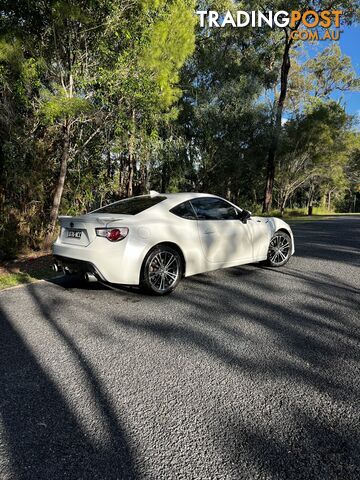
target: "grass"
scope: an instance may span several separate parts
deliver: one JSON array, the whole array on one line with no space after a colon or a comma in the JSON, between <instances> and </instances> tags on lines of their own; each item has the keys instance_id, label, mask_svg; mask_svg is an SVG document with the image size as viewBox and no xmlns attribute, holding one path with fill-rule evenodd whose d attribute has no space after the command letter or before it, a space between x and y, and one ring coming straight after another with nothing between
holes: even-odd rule
<instances>
[{"instance_id":1,"label":"grass","mask_svg":"<svg viewBox=\"0 0 360 480\"><path fill-rule=\"evenodd\" d=\"M307 208L287 209L286 208L283 217L281 217L280 210L272 210L267 214L258 213L259 216L271 216L275 217L282 218L287 221L316 221L325 219L334 216L344 216L359 215L359 213L337 213L333 211L329 211L326 209L319 207L313 207L313 213L310 217L307 213L308 212Z\"/></svg>"},{"instance_id":2,"label":"grass","mask_svg":"<svg viewBox=\"0 0 360 480\"><path fill-rule=\"evenodd\" d=\"M308 216L308 209L306 208L287 208L285 210L283 218L287 218L302 217ZM335 215L334 214L336 213L320 207L314 207L313 210L313 216ZM272 210L271 210L269 215L273 216L280 217L280 210L278 209L274 209Z\"/></svg>"},{"instance_id":3,"label":"grass","mask_svg":"<svg viewBox=\"0 0 360 480\"><path fill-rule=\"evenodd\" d=\"M317 221L329 219L329 218L339 216L346 216L359 215L359 212L358 214L354 213L330 213L324 214L316 213L311 216L305 215L287 215L283 217L284 220L289 221L295 222L298 221L304 222L305 221Z\"/></svg>"},{"instance_id":4,"label":"grass","mask_svg":"<svg viewBox=\"0 0 360 480\"><path fill-rule=\"evenodd\" d=\"M12 287L23 284L27 284L32 282L36 280L32 278L32 277L25 273L7 273L3 274L0 274L0 290L7 288Z\"/></svg>"},{"instance_id":5,"label":"grass","mask_svg":"<svg viewBox=\"0 0 360 480\"><path fill-rule=\"evenodd\" d=\"M17 260L0 264L0 290L11 287L32 283L38 280L46 279L54 277L56 273L52 271L51 266L53 262L51 255L42 253L32 254L33 255L22 256Z\"/></svg>"}]
</instances>

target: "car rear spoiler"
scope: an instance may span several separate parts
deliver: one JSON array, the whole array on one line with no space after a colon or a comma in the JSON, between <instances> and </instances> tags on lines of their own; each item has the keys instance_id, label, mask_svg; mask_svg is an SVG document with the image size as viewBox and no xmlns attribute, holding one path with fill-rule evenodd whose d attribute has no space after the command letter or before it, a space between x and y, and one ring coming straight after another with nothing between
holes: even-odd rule
<instances>
[{"instance_id":1,"label":"car rear spoiler","mask_svg":"<svg viewBox=\"0 0 360 480\"><path fill-rule=\"evenodd\" d=\"M107 224L116 221L120 220L122 219L111 217L96 217L96 221L102 224ZM76 216L59 216L58 219L59 222L62 223L62 219L63 220L75 219L73 220L76 221L78 220ZM80 220L83 221L83 219Z\"/></svg>"}]
</instances>

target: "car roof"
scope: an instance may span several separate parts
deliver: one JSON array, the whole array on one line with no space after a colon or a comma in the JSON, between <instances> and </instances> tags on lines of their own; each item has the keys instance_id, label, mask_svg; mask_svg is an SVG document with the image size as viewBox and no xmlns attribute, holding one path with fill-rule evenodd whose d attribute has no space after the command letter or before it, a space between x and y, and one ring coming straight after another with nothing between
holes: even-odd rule
<instances>
[{"instance_id":1,"label":"car roof","mask_svg":"<svg viewBox=\"0 0 360 480\"><path fill-rule=\"evenodd\" d=\"M159 194L159 196L165 196L166 200L157 205L168 208L169 209L183 202L196 198L211 197L216 198L220 198L215 195L204 193L183 192L181 193L171 193Z\"/></svg>"}]
</instances>

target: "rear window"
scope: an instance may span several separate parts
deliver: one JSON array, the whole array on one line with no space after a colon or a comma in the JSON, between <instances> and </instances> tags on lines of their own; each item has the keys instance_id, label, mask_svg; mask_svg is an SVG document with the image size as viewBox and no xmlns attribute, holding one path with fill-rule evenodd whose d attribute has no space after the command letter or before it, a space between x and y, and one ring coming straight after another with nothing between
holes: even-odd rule
<instances>
[{"instance_id":1,"label":"rear window","mask_svg":"<svg viewBox=\"0 0 360 480\"><path fill-rule=\"evenodd\" d=\"M140 196L122 200L101 208L91 213L95 213L118 214L134 215L138 214L152 207L165 200L167 198L164 196Z\"/></svg>"}]
</instances>

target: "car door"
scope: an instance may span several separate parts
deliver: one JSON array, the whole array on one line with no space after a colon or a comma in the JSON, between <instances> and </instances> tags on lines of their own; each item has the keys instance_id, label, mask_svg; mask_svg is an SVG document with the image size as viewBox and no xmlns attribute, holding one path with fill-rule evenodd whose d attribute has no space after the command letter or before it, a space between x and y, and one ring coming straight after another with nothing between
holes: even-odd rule
<instances>
[{"instance_id":1,"label":"car door","mask_svg":"<svg viewBox=\"0 0 360 480\"><path fill-rule=\"evenodd\" d=\"M271 231L271 227L268 218L260 217L251 217L251 220L248 224L249 228L251 232L252 239L253 251L254 259L266 259L272 234Z\"/></svg>"},{"instance_id":2,"label":"car door","mask_svg":"<svg viewBox=\"0 0 360 480\"><path fill-rule=\"evenodd\" d=\"M203 253L207 261L220 264L231 263L244 263L247 261L251 261L253 257L251 235L248 225L241 222L236 208L224 200L216 197L202 197L200 198L192 199L191 203L196 213L199 236Z\"/></svg>"}]
</instances>

